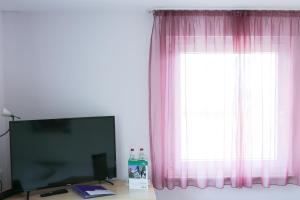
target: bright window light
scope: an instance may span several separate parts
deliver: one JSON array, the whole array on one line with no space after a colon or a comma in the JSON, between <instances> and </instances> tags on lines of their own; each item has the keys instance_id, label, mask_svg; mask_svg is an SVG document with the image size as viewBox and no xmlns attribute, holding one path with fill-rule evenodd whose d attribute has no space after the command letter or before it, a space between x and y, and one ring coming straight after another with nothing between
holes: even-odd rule
<instances>
[{"instance_id":1,"label":"bright window light","mask_svg":"<svg viewBox=\"0 0 300 200\"><path fill-rule=\"evenodd\" d=\"M277 98L277 58L275 52L265 52L263 53L247 53L243 54L227 53L187 53L181 54L180 78L181 88L181 142L181 156L182 160L210 161L228 161L242 158L246 160L277 160ZM239 155L236 151L237 148L241 148L243 153Z\"/></svg>"}]
</instances>

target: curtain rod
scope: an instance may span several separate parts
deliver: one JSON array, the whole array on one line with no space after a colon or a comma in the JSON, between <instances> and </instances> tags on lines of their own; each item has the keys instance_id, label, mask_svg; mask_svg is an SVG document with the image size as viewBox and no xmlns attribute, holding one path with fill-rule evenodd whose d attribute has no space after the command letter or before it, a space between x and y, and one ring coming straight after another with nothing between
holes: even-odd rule
<instances>
[{"instance_id":1,"label":"curtain rod","mask_svg":"<svg viewBox=\"0 0 300 200\"><path fill-rule=\"evenodd\" d=\"M249 8L243 7L225 8L199 8L195 7L197 8L155 8L147 11L148 13L152 13L156 11L162 11L169 10L178 11L201 10L221 10L219 11L223 10L227 11L234 10L243 10L256 11L254 10L263 11L263 10L270 11L300 11L300 8L279 8L281 9L275 8Z\"/></svg>"}]
</instances>

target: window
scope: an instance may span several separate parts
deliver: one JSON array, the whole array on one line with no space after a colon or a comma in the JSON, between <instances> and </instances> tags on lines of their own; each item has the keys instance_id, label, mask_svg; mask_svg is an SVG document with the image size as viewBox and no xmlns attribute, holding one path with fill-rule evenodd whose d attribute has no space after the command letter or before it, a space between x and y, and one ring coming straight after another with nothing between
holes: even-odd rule
<instances>
[{"instance_id":1,"label":"window","mask_svg":"<svg viewBox=\"0 0 300 200\"><path fill-rule=\"evenodd\" d=\"M272 52L267 52L263 53L240 54L228 53L185 53L180 56L181 61L180 65L181 105L181 160L210 161L225 161L236 160L238 155L236 151L236 140L239 140L239 128L238 124L239 114L237 106L242 104L245 115L242 122L245 134L242 136L247 145L240 147L244 148L246 160L277 160L277 128L276 130L277 119L276 115L277 111L277 72L276 53ZM245 79L244 83L239 83L239 78L241 74ZM237 62L243 63L240 68Z\"/></svg>"}]
</instances>

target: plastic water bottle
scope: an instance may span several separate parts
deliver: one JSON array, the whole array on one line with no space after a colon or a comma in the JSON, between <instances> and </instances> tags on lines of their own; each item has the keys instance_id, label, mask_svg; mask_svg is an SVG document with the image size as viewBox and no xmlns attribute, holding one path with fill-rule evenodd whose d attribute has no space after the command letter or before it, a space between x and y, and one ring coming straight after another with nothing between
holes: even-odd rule
<instances>
[{"instance_id":1,"label":"plastic water bottle","mask_svg":"<svg viewBox=\"0 0 300 200\"><path fill-rule=\"evenodd\" d=\"M144 152L144 149L142 148L140 148L139 156L138 159L141 160L146 160Z\"/></svg>"},{"instance_id":2,"label":"plastic water bottle","mask_svg":"<svg viewBox=\"0 0 300 200\"><path fill-rule=\"evenodd\" d=\"M130 151L129 160L135 160L134 149L135 148L131 148Z\"/></svg>"}]
</instances>

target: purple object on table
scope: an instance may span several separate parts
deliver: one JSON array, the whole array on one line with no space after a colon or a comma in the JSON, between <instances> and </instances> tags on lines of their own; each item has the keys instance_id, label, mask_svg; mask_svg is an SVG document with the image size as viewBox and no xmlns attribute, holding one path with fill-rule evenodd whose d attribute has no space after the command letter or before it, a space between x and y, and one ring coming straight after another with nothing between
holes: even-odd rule
<instances>
[{"instance_id":1,"label":"purple object on table","mask_svg":"<svg viewBox=\"0 0 300 200\"><path fill-rule=\"evenodd\" d=\"M114 193L109 190L108 190L102 186L98 185L99 186L87 185L74 185L73 187L72 185L72 189L85 199L96 197L106 196L110 195L114 195Z\"/></svg>"}]
</instances>

